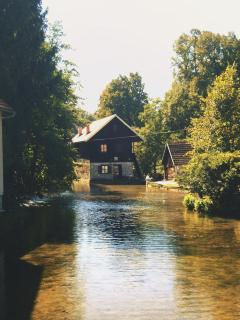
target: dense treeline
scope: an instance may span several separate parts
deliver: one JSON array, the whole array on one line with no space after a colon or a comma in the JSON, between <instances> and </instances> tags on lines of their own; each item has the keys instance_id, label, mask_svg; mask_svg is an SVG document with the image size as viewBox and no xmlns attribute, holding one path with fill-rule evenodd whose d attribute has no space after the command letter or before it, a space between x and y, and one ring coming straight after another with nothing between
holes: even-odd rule
<instances>
[{"instance_id":1,"label":"dense treeline","mask_svg":"<svg viewBox=\"0 0 240 320\"><path fill-rule=\"evenodd\" d=\"M194 194L191 199L187 198L186 202L199 211L223 210L231 204L231 208L238 203L240 187L240 146L239 142L240 132L240 119L239 96L240 84L239 80L240 64L240 42L234 34L222 35L194 30L188 35L182 35L176 43L175 48L176 52L175 65L176 79L172 88L173 92L175 83L181 83L182 87L187 88L187 94L184 99L176 99L175 103L170 103L168 115L174 114L173 123L181 122L181 126L188 128L186 138L192 143L193 149L191 160L178 179L180 183ZM177 128L176 124L170 128Z\"/></svg>"},{"instance_id":2,"label":"dense treeline","mask_svg":"<svg viewBox=\"0 0 240 320\"><path fill-rule=\"evenodd\" d=\"M77 97L74 92L74 77L76 73L73 66L69 63L64 63L61 58L61 50L65 47L61 42L61 33L58 28L48 29L46 16L46 12L43 12L40 0L2 0L0 4L0 39L1 43L0 58L0 97L8 102L16 110L16 117L4 123L5 150L4 154L6 194L13 195L30 194L69 187L74 176L73 163L74 151L71 145L69 144L77 115L76 109Z\"/></svg>"},{"instance_id":3,"label":"dense treeline","mask_svg":"<svg viewBox=\"0 0 240 320\"><path fill-rule=\"evenodd\" d=\"M240 70L240 41L235 34L221 35L206 31L193 30L188 34L181 35L174 45L175 55L173 59L174 71L174 80L170 89L162 100L158 98L150 100L146 97L147 103L140 103L141 108L135 108L131 100L137 101L137 97L128 99L121 89L119 91L119 83L125 78L121 76L106 87L100 99L99 114L104 115L103 111L120 113L131 124L137 126L140 134L144 137L144 141L138 148L138 154L143 172L154 176L157 172L161 172L161 158L164 146L166 142L181 140L185 139L189 140L194 148L192 155L192 159L189 164L179 177L179 182L185 187L190 188L191 192L199 196L194 199L192 198L187 202L196 202L196 206L199 211L206 211L212 208L218 209L227 203L233 203L240 191L240 145L239 141L240 133L240 84L239 80ZM138 121L126 117L125 113L138 117ZM124 80L124 86L130 87ZM117 110L111 107L117 105ZM140 88L145 88L142 84Z\"/></svg>"},{"instance_id":4,"label":"dense treeline","mask_svg":"<svg viewBox=\"0 0 240 320\"><path fill-rule=\"evenodd\" d=\"M41 0L3 0L0 4L0 97L8 102L16 111L16 117L4 123L5 154L5 183L8 194L29 194L66 188L70 186L74 177L73 161L75 156L74 149L70 143L76 124L83 126L94 119L116 113L137 130L144 139L137 151L144 174L156 175L161 172L161 157L166 141L188 139L193 146L192 159L179 178L180 183L191 190L199 198L189 197L186 202L200 210L219 207L227 203L232 203L239 193L240 183L240 70L240 41L235 34L221 35L206 31L193 30L188 34L181 35L175 44L174 71L174 80L171 87L163 99L149 99L141 77L138 73L131 73L127 76L121 75L108 84L101 95L96 115L91 115L81 109L76 108L78 98L75 93L76 70L72 64L62 60L61 55L64 45L61 41L61 30L56 27L49 30L46 15L42 8Z\"/></svg>"},{"instance_id":5,"label":"dense treeline","mask_svg":"<svg viewBox=\"0 0 240 320\"><path fill-rule=\"evenodd\" d=\"M240 103L240 82L236 66L228 66L224 72L219 76L215 80L209 91L204 103L202 115L198 118L192 120L192 125L189 129L189 139L194 147L191 160L180 176L180 183L184 186L189 188L193 193L197 193L200 198L192 197L192 202L200 203L199 211L222 210L226 209L230 210L239 203L240 181Z\"/></svg>"}]
</instances>

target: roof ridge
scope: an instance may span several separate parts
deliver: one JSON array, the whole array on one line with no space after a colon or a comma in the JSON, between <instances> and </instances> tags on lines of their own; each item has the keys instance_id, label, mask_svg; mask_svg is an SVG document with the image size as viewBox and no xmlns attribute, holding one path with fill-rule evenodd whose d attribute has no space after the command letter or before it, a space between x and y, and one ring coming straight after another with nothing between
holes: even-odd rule
<instances>
[{"instance_id":1,"label":"roof ridge","mask_svg":"<svg viewBox=\"0 0 240 320\"><path fill-rule=\"evenodd\" d=\"M91 139L100 131L114 119L116 118L132 131L134 135L141 138L138 133L137 133L122 119L116 114L114 114L109 116L93 121L82 129L82 133L81 135L77 134L72 138L72 142L74 143L83 142L87 142ZM88 130L88 125L89 127L90 130Z\"/></svg>"}]
</instances>

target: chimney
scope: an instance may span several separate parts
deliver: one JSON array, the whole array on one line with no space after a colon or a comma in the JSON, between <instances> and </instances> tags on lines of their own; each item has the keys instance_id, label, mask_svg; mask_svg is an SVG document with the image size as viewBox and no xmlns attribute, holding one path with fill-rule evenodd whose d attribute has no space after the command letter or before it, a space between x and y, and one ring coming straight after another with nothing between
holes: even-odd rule
<instances>
[{"instance_id":1,"label":"chimney","mask_svg":"<svg viewBox=\"0 0 240 320\"><path fill-rule=\"evenodd\" d=\"M89 134L90 132L90 125L87 125L86 128L86 134Z\"/></svg>"},{"instance_id":2,"label":"chimney","mask_svg":"<svg viewBox=\"0 0 240 320\"><path fill-rule=\"evenodd\" d=\"M82 127L78 127L78 135L81 136L82 134Z\"/></svg>"}]
</instances>

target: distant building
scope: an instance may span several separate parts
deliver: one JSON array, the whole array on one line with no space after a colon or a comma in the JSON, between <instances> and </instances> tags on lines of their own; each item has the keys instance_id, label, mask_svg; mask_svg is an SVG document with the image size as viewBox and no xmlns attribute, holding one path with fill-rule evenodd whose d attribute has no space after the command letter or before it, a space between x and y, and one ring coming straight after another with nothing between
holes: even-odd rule
<instances>
[{"instance_id":1,"label":"distant building","mask_svg":"<svg viewBox=\"0 0 240 320\"><path fill-rule=\"evenodd\" d=\"M141 172L135 155L134 148L136 142L142 141L142 138L127 124L118 116L115 114L93 122L84 128L78 128L78 133L72 140L79 153L79 160L76 165L77 177L88 179L91 181L110 180L120 180L125 179L132 180L141 178Z\"/></svg>"},{"instance_id":2,"label":"distant building","mask_svg":"<svg viewBox=\"0 0 240 320\"><path fill-rule=\"evenodd\" d=\"M177 142L168 144L166 144L165 149L163 155L162 161L164 168L164 179L167 180L174 180L182 166L183 166L189 163L190 157L187 153L192 150L192 146L189 143L185 142Z\"/></svg>"},{"instance_id":3,"label":"distant building","mask_svg":"<svg viewBox=\"0 0 240 320\"><path fill-rule=\"evenodd\" d=\"M0 212L3 208L2 207L2 203L4 191L3 171L3 148L2 129L2 120L4 119L13 117L15 114L15 113L11 107L6 103L2 100L0 100Z\"/></svg>"}]
</instances>

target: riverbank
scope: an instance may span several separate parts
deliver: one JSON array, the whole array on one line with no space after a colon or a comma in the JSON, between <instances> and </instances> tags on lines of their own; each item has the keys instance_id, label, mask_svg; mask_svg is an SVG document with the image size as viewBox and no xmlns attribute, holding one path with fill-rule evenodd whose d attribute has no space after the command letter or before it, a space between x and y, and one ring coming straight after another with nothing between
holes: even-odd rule
<instances>
[{"instance_id":1,"label":"riverbank","mask_svg":"<svg viewBox=\"0 0 240 320\"><path fill-rule=\"evenodd\" d=\"M160 181L152 181L146 182L146 187L150 189L162 189L175 190L180 190L180 186L179 185L176 181L171 181L164 180Z\"/></svg>"}]
</instances>

